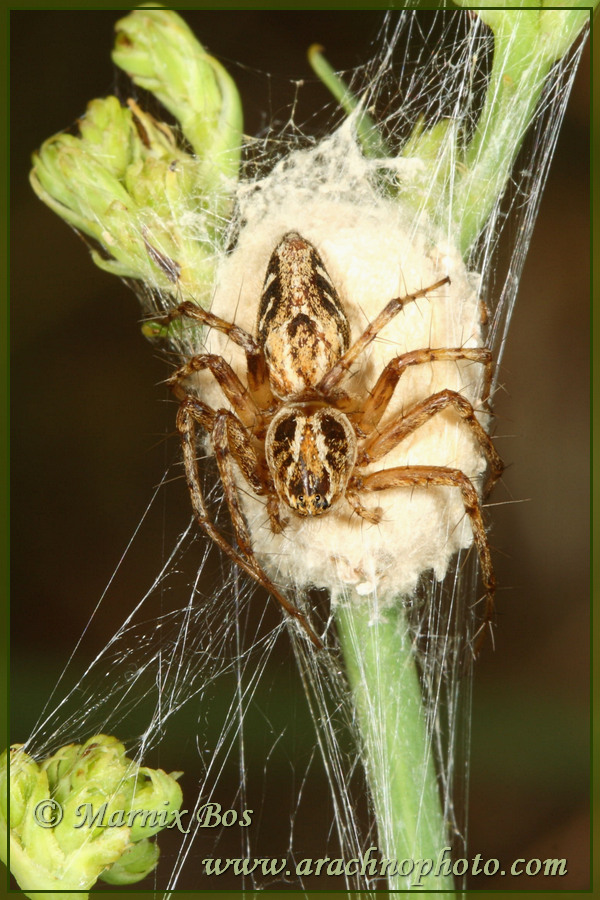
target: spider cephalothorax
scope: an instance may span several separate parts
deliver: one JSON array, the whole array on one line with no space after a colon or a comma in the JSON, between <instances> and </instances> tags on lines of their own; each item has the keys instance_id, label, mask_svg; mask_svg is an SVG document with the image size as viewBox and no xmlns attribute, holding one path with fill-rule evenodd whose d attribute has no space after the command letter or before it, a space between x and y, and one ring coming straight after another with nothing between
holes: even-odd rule
<instances>
[{"instance_id":1,"label":"spider cephalothorax","mask_svg":"<svg viewBox=\"0 0 600 900\"><path fill-rule=\"evenodd\" d=\"M377 334L410 302L433 293L449 282L448 276L411 294L390 300L353 343L345 309L317 249L295 231L283 235L270 256L257 313L256 336L188 302L175 309L167 318L190 317L224 334L244 351L246 362L246 385L222 356L208 353L194 356L168 379L181 404L177 421L194 512L200 524L216 543L257 581L265 586L288 612L299 621L317 648L323 646L303 614L290 602L267 575L254 554L250 532L242 512L235 462L246 485L255 496L264 498L272 532L277 535L286 527L285 512L305 518L320 516L344 504L365 521L380 522L380 510L363 506L360 495L396 488L447 486L459 489L479 553L486 596L486 623L492 617L495 583L478 493L469 477L458 468L436 465L401 465L374 471L371 467L437 414L450 407L464 421L490 465L487 490L502 472L502 464L471 403L460 393L446 387L385 420L385 414L400 378L407 368L433 362L471 361L485 366L484 402L489 394L492 371L491 351L484 347L444 347L413 350L391 358L365 396L351 396L344 382ZM238 547L230 545L210 520L203 498L196 456L196 424L209 431ZM228 406L214 409L183 387L185 380L201 370L208 370L220 387Z\"/></svg>"}]
</instances>

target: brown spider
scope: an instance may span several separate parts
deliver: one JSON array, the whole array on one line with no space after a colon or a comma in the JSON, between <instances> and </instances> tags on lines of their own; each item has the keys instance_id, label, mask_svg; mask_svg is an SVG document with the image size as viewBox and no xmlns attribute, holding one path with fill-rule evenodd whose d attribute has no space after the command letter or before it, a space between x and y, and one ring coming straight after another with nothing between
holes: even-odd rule
<instances>
[{"instance_id":1,"label":"brown spider","mask_svg":"<svg viewBox=\"0 0 600 900\"><path fill-rule=\"evenodd\" d=\"M479 555L486 594L485 625L492 620L495 582L478 493L469 477L459 469L440 466L411 465L364 473L365 467L384 458L401 441L441 411L452 406L471 431L487 459L490 470L486 494L502 472L503 465L489 437L477 419L472 404L458 392L444 388L378 428L402 373L409 367L432 361L470 360L485 366L484 403L489 395L493 366L491 352L488 348L429 348L409 351L388 362L365 401L352 399L341 387L352 365L379 333L407 303L431 293L450 281L447 277L411 294L390 300L354 343L350 344L350 329L344 308L316 248L297 233L288 232L270 256L258 313L255 336L188 301L172 311L164 321L187 317L222 332L245 352L247 371L246 386L221 355L196 354L167 380L181 404L176 418L192 505L199 524L224 552L273 595L289 615L297 619L317 649L324 646L303 614L284 596L260 566L254 554L249 530L241 509L234 468L235 462L253 493L264 498L272 532L284 530L281 507L301 517L325 515L335 504L346 501L357 514L370 522L379 522L382 512L362 506L360 494L400 487L455 486L461 493ZM201 425L210 435L231 518L238 550L231 546L210 520L202 494L196 455L196 425ZM183 382L202 369L212 372L231 408L213 409L184 388Z\"/></svg>"}]
</instances>

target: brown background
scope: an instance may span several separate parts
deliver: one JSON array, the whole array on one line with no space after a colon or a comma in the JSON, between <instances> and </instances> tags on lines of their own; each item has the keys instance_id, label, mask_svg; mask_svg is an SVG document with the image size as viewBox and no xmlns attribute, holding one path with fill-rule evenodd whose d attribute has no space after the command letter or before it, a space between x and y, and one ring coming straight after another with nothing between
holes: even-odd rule
<instances>
[{"instance_id":1,"label":"brown background","mask_svg":"<svg viewBox=\"0 0 600 900\"><path fill-rule=\"evenodd\" d=\"M21 741L30 733L51 686L67 660L164 470L178 455L173 432L174 407L161 384L168 369L139 334L137 300L119 281L95 268L79 239L35 198L26 181L30 154L45 138L71 123L92 97L105 95L123 83L108 58L116 12L13 12L11 17L12 145L12 333L12 741ZM478 879L473 888L584 889L589 886L588 778L589 640L589 65L586 54L568 110L522 282L496 402L498 447L509 467L495 496L492 538L499 593L495 652L487 647L476 667L471 778L470 851L507 862L516 857L567 857L569 872L557 885L537 880ZM378 13L322 12L192 12L185 17L210 50L227 64L243 92L247 133L254 133L292 98L289 79L312 79L304 51L315 40L325 45L331 62L344 69L366 60L380 20ZM139 549L107 601L99 646L135 601L160 563ZM184 490L176 483L149 528L149 545L172 542L189 517ZM282 639L264 685L286 714L300 688L289 662L289 647ZM161 749L160 765L194 770L194 736L197 709ZM322 809L323 784L307 787L308 814L304 856L319 854L329 823ZM281 773L271 770L286 805L293 764ZM306 90L306 116L324 100L323 88Z\"/></svg>"}]
</instances>

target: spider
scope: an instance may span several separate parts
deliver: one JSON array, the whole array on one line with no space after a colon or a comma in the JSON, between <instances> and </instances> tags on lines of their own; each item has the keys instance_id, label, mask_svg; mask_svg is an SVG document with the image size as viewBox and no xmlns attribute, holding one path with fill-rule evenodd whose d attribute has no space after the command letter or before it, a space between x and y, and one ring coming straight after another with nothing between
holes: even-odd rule
<instances>
[{"instance_id":1,"label":"spider","mask_svg":"<svg viewBox=\"0 0 600 900\"><path fill-rule=\"evenodd\" d=\"M495 581L478 492L470 478L459 469L442 466L412 465L365 472L366 467L383 459L402 440L444 409L453 408L477 441L488 462L490 472L484 494L489 491L503 470L502 462L468 399L449 388L432 394L380 428L379 424L401 377L408 367L438 361L470 360L485 367L483 402L489 398L493 366L489 348L425 348L404 353L388 361L368 395L357 399L344 389L344 382L355 362L388 323L409 303L434 292L451 280L447 277L410 294L390 300L357 339L351 343L347 314L317 249L295 231L284 234L270 256L259 306L255 335L186 301L161 320L166 323L183 316L224 333L244 351L247 371L245 384L222 356L207 353L193 356L167 379L178 401L177 428L181 439L185 471L195 517L202 528L231 559L268 590L290 616L297 620L318 650L324 646L303 613L285 597L257 561L240 502L234 463L253 494L265 498L271 532L280 533L287 525L281 510L299 517L324 516L338 504L348 503L353 511L368 522L378 523L382 511L362 506L361 494L401 487L454 486L461 494L479 556L485 593L485 625L491 622L494 606ZM228 542L210 519L202 493L196 454L197 426L209 433L230 514L237 548ZM185 387L186 380L201 370L209 370L230 406L214 410Z\"/></svg>"}]
</instances>

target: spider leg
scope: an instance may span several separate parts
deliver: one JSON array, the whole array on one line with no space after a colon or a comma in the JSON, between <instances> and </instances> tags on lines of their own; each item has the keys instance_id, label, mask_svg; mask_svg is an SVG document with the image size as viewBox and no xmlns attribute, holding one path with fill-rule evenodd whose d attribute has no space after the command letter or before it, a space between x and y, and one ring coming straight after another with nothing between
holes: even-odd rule
<instances>
[{"instance_id":1,"label":"spider leg","mask_svg":"<svg viewBox=\"0 0 600 900\"><path fill-rule=\"evenodd\" d=\"M323 645L304 616L277 588L259 565L253 552L250 534L241 509L233 468L233 455L231 451L227 426L234 417L227 410L220 410L216 414L212 437L212 441L231 517L237 543L245 561L243 567L255 580L266 588L289 615L297 620L317 649L322 649Z\"/></svg>"},{"instance_id":2,"label":"spider leg","mask_svg":"<svg viewBox=\"0 0 600 900\"><path fill-rule=\"evenodd\" d=\"M256 495L262 496L267 495L267 510L269 517L272 531L279 534L285 527L279 513L279 500L266 461L256 452L251 434L233 413L221 409L218 414L226 417L227 445L246 480Z\"/></svg>"},{"instance_id":3,"label":"spider leg","mask_svg":"<svg viewBox=\"0 0 600 900\"><path fill-rule=\"evenodd\" d=\"M326 396L336 387L357 358L374 339L377 335L399 312L408 303L425 296L446 284L451 283L448 276L431 285L403 297L391 299L379 314L368 326L363 333L357 340L340 358L321 380L316 389Z\"/></svg>"},{"instance_id":4,"label":"spider leg","mask_svg":"<svg viewBox=\"0 0 600 900\"><path fill-rule=\"evenodd\" d=\"M267 408L272 405L274 398L270 388L268 367L264 353L262 348L255 338L239 326L222 319L192 302L187 301L170 311L165 317L160 319L161 324L167 325L172 321L179 318L190 318L226 334L233 342L244 350L246 357L249 389L256 403L263 408Z\"/></svg>"},{"instance_id":5,"label":"spider leg","mask_svg":"<svg viewBox=\"0 0 600 900\"><path fill-rule=\"evenodd\" d=\"M177 398L182 400L189 395L182 385L183 381L195 373L206 369L210 371L244 424L253 427L261 416L261 413L248 389L242 383L229 364L220 356L209 354L202 354L191 358L168 378L166 383L170 386Z\"/></svg>"},{"instance_id":6,"label":"spider leg","mask_svg":"<svg viewBox=\"0 0 600 900\"><path fill-rule=\"evenodd\" d=\"M482 400L485 404L489 396L493 371L493 363L491 351L487 348L479 347L475 348L441 348L414 350L395 357L386 365L362 410L353 422L364 437L369 436L380 420L386 410L401 376L409 366L439 361L450 361L467 360L481 364L485 367Z\"/></svg>"},{"instance_id":7,"label":"spider leg","mask_svg":"<svg viewBox=\"0 0 600 900\"><path fill-rule=\"evenodd\" d=\"M345 495L347 501L352 508L359 516L372 524L377 524L381 521L383 514L383 510L379 507L374 509L366 507L360 503L356 492L347 489Z\"/></svg>"},{"instance_id":8,"label":"spider leg","mask_svg":"<svg viewBox=\"0 0 600 900\"><path fill-rule=\"evenodd\" d=\"M317 649L322 649L323 645L310 626L305 618L279 591L259 566L252 554L249 536L239 505L234 481L221 471L227 500L232 516L234 528L242 553L235 550L217 529L209 516L202 493L195 448L196 429L194 424L199 423L212 433L215 443L215 428L217 432L217 447L223 439L221 434L225 417L216 413L205 404L189 395L183 399L177 415L177 427L181 440L185 471L194 514L200 526L222 551L256 581L266 587L274 597L289 614L298 620ZM224 469L230 470L230 462L226 461ZM215 447L218 463L219 456Z\"/></svg>"},{"instance_id":9,"label":"spider leg","mask_svg":"<svg viewBox=\"0 0 600 900\"><path fill-rule=\"evenodd\" d=\"M414 405L407 413L393 420L384 428L367 439L359 454L357 465L363 466L379 460L388 453L407 436L426 423L429 419L449 406L453 406L471 430L487 459L490 466L490 473L484 492L486 497L503 470L503 464L489 436L478 421L472 405L460 394L447 388Z\"/></svg>"},{"instance_id":10,"label":"spider leg","mask_svg":"<svg viewBox=\"0 0 600 900\"><path fill-rule=\"evenodd\" d=\"M465 510L470 519L475 543L478 551L485 593L485 605L484 622L476 637L475 653L478 652L487 627L491 628L495 606L494 600L496 587L496 581L493 570L490 550L483 521L480 501L476 489L468 477L458 469L435 466L407 466L388 469L361 476L354 476L350 485L353 491L377 491L401 487L456 486L461 492Z\"/></svg>"}]
</instances>

